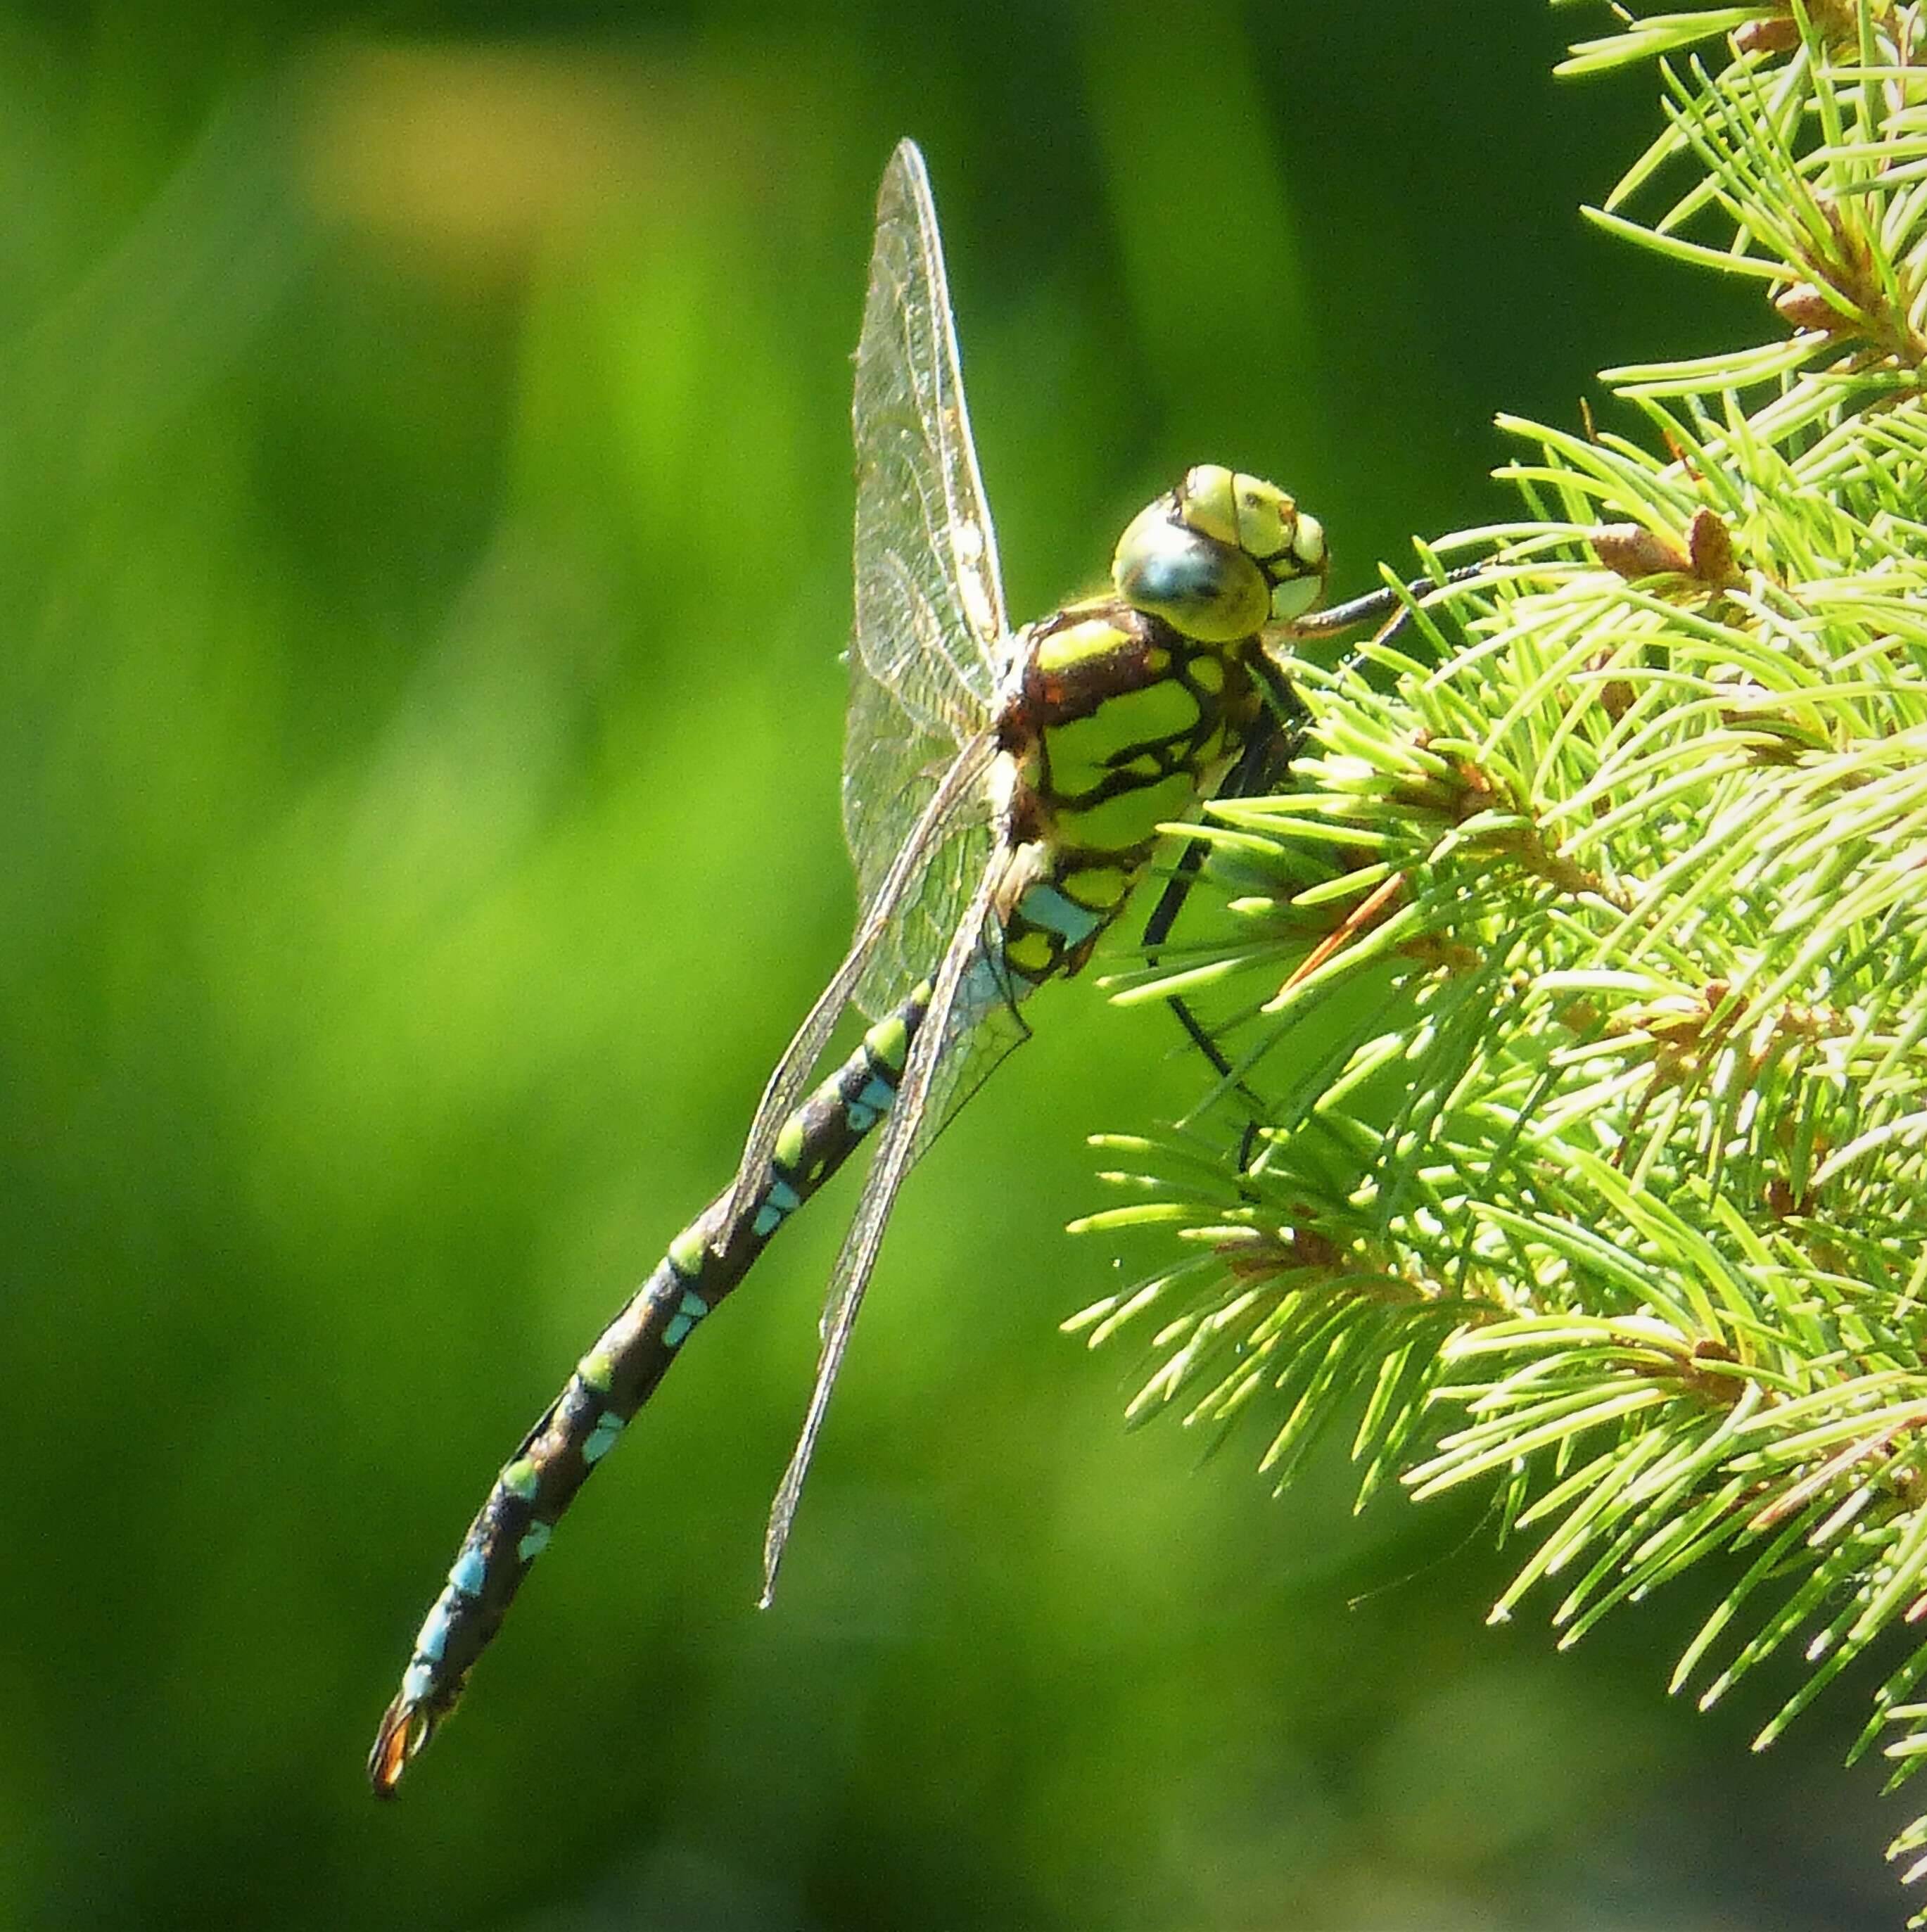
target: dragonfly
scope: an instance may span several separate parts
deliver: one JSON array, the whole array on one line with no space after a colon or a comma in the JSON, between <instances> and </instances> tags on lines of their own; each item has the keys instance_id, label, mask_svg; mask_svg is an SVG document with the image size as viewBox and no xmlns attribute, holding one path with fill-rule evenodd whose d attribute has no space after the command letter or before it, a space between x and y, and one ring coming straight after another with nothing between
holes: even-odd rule
<instances>
[{"instance_id":1,"label":"dragonfly","mask_svg":"<svg viewBox=\"0 0 1927 1932\"><path fill-rule=\"evenodd\" d=\"M716 1306L743 1280L780 1228L868 1141L875 1153L832 1274L814 1384L796 1447L775 1496L764 1544L762 1604L770 1603L802 1490L899 1187L934 1136L1029 1029L1020 1010L1038 987L1079 973L1152 864L1163 825L1190 817L1221 789L1247 793L1278 775L1303 715L1279 659L1280 642L1384 618L1401 608L1394 589L1319 612L1329 565L1322 526L1280 488L1222 465L1199 465L1130 522L1115 550L1109 590L1013 630L1007 620L995 538L972 441L938 228L922 154L904 141L883 176L855 372L854 610L841 802L860 909L848 950L770 1075L731 1184L677 1237L497 1475L422 1626L368 1760L374 1790L386 1797L458 1703L473 1669L571 1502ZM855 1050L820 1074L836 1027L851 1006L868 1022ZM1145 937L1161 941L1179 902L1167 889ZM1229 1077L1208 1036L1186 1016L1190 1031Z\"/></svg>"}]
</instances>

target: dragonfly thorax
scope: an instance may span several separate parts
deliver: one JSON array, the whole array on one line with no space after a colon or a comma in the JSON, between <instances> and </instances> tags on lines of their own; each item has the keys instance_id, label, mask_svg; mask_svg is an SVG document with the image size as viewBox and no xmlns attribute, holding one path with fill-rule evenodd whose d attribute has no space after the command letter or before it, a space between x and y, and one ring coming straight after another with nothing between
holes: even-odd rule
<instances>
[{"instance_id":1,"label":"dragonfly thorax","mask_svg":"<svg viewBox=\"0 0 1927 1932\"><path fill-rule=\"evenodd\" d=\"M1128 897L1155 850L1160 824L1188 816L1210 792L1259 715L1263 700L1249 659L1260 646L1255 634L1219 644L1189 638L1157 616L1113 598L1070 607L1025 631L1021 669L998 716L1000 769L992 777L1004 841L1025 855L1013 904L998 909L1004 920L1004 958L1031 983L1076 971Z\"/></svg>"},{"instance_id":2,"label":"dragonfly thorax","mask_svg":"<svg viewBox=\"0 0 1927 1932\"><path fill-rule=\"evenodd\" d=\"M995 722L1001 756L992 787L1001 837L1013 858L996 910L1004 924L1004 960L1030 984L1078 970L1148 864L1162 824L1188 816L1214 790L1263 710L1261 630L1304 616L1322 595L1328 561L1321 526L1274 484L1219 466L1202 465L1135 518L1119 542L1112 566L1115 597L1072 606L1024 631Z\"/></svg>"}]
</instances>

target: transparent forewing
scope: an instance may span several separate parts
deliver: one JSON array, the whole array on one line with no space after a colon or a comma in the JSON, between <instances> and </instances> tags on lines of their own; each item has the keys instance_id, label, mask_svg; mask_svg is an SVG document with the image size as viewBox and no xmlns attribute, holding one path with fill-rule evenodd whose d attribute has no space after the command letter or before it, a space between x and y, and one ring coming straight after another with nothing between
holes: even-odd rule
<instances>
[{"instance_id":1,"label":"transparent forewing","mask_svg":"<svg viewBox=\"0 0 1927 1932\"><path fill-rule=\"evenodd\" d=\"M937 971L923 1026L911 1046L894 1105L886 1119L857 1208L839 1256L821 1327L821 1348L815 1382L799 1439L774 1501L766 1538L763 1604L770 1604L791 1527L836 1380L899 1190L919 1154L974 1087L1027 1031L1010 1000L1003 968L1001 935L990 909L1005 857L999 854L985 868L973 886Z\"/></svg>"},{"instance_id":2,"label":"transparent forewing","mask_svg":"<svg viewBox=\"0 0 1927 1932\"><path fill-rule=\"evenodd\" d=\"M972 800L946 814L941 829L926 840L917 874L905 883L895 906L879 930L851 994L860 1010L873 1019L892 1010L908 989L929 974L953 934L995 843L986 776ZM873 681L857 680L848 716L844 799L846 823L865 916L875 906L897 854L895 844L927 808L956 754L951 752L932 770L892 769L890 758L902 746L901 719ZM873 848L860 842L854 799L861 794L872 800L863 812ZM893 801L872 788L893 786ZM900 812L906 824L884 824Z\"/></svg>"},{"instance_id":3,"label":"transparent forewing","mask_svg":"<svg viewBox=\"0 0 1927 1932\"><path fill-rule=\"evenodd\" d=\"M854 634L842 791L845 825L864 910L868 910L900 847L958 751L985 726L1008 639L995 537L972 445L938 234L922 156L908 141L893 154L881 184L865 316L857 356L853 420L856 460ZM872 1016L887 1009L940 956L965 910L989 852L988 826L960 815L953 826L956 848L935 850L857 989L857 1003Z\"/></svg>"},{"instance_id":4,"label":"transparent forewing","mask_svg":"<svg viewBox=\"0 0 1927 1932\"><path fill-rule=\"evenodd\" d=\"M996 748L989 734L980 734L959 752L909 826L858 922L849 950L773 1070L750 1130L722 1220L731 1222L763 1180L783 1124L800 1099L845 1007L865 982L886 974L901 976L899 943L904 910L926 890L932 866L950 867L965 854L980 850L985 838L983 787ZM923 976L927 966L903 979L905 992Z\"/></svg>"}]
</instances>

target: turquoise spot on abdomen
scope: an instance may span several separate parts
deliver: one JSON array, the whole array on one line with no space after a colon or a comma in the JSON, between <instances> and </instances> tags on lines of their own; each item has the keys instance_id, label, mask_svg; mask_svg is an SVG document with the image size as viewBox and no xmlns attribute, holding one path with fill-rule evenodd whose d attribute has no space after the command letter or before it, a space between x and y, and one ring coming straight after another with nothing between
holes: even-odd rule
<instances>
[{"instance_id":1,"label":"turquoise spot on abdomen","mask_svg":"<svg viewBox=\"0 0 1927 1932\"><path fill-rule=\"evenodd\" d=\"M1097 914L1067 898L1054 885L1043 884L1033 886L1022 896L1017 909L1021 915L1034 924L1060 934L1069 946L1075 946L1100 928L1104 920Z\"/></svg>"},{"instance_id":2,"label":"turquoise spot on abdomen","mask_svg":"<svg viewBox=\"0 0 1927 1932\"><path fill-rule=\"evenodd\" d=\"M517 1554L523 1562L531 1561L546 1547L552 1536L552 1526L544 1522L533 1522L517 1544Z\"/></svg>"},{"instance_id":3,"label":"turquoise spot on abdomen","mask_svg":"<svg viewBox=\"0 0 1927 1932\"><path fill-rule=\"evenodd\" d=\"M473 1598L480 1594L485 1576L485 1565L480 1552L465 1548L448 1574L450 1586L465 1596Z\"/></svg>"},{"instance_id":4,"label":"turquoise spot on abdomen","mask_svg":"<svg viewBox=\"0 0 1927 1932\"><path fill-rule=\"evenodd\" d=\"M625 1425L623 1420L613 1410L604 1410L583 1444L581 1454L585 1462L593 1466L609 1451L619 1437Z\"/></svg>"},{"instance_id":5,"label":"turquoise spot on abdomen","mask_svg":"<svg viewBox=\"0 0 1927 1932\"><path fill-rule=\"evenodd\" d=\"M414 1648L417 1656L440 1663L444 1653L450 1628L446 1598L439 1599L429 1612L418 1635Z\"/></svg>"},{"instance_id":6,"label":"turquoise spot on abdomen","mask_svg":"<svg viewBox=\"0 0 1927 1932\"><path fill-rule=\"evenodd\" d=\"M664 1346L672 1349L679 1346L699 1321L710 1312L709 1304L694 1292L685 1291L677 1310L664 1328L663 1338Z\"/></svg>"},{"instance_id":7,"label":"turquoise spot on abdomen","mask_svg":"<svg viewBox=\"0 0 1927 1932\"><path fill-rule=\"evenodd\" d=\"M853 1131L866 1134L887 1111L896 1098L896 1090L890 1083L873 1074L854 1098L845 1104L846 1120Z\"/></svg>"},{"instance_id":8,"label":"turquoise spot on abdomen","mask_svg":"<svg viewBox=\"0 0 1927 1932\"><path fill-rule=\"evenodd\" d=\"M773 1178L763 1203L759 1207L752 1226L754 1233L766 1236L779 1226L783 1219L801 1204L801 1197L794 1187L779 1176Z\"/></svg>"}]
</instances>

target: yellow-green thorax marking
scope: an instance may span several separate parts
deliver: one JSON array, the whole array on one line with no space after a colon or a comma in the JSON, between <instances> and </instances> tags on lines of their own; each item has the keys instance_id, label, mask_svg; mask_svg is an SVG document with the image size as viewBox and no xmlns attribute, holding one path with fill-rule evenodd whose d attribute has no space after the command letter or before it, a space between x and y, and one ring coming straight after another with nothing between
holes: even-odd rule
<instances>
[{"instance_id":1,"label":"yellow-green thorax marking","mask_svg":"<svg viewBox=\"0 0 1927 1932\"><path fill-rule=\"evenodd\" d=\"M1113 559L1114 596L1067 608L1021 633L1011 680L995 721L1000 756L990 779L1001 833L1013 854L1012 890L995 908L1004 923L1003 959L1014 975L1031 984L1077 971L1149 862L1160 824L1188 815L1211 791L1257 721L1277 678L1262 657L1262 628L1302 616L1319 599L1327 567L1322 529L1274 484L1216 466L1200 466L1132 521Z\"/></svg>"}]
</instances>

